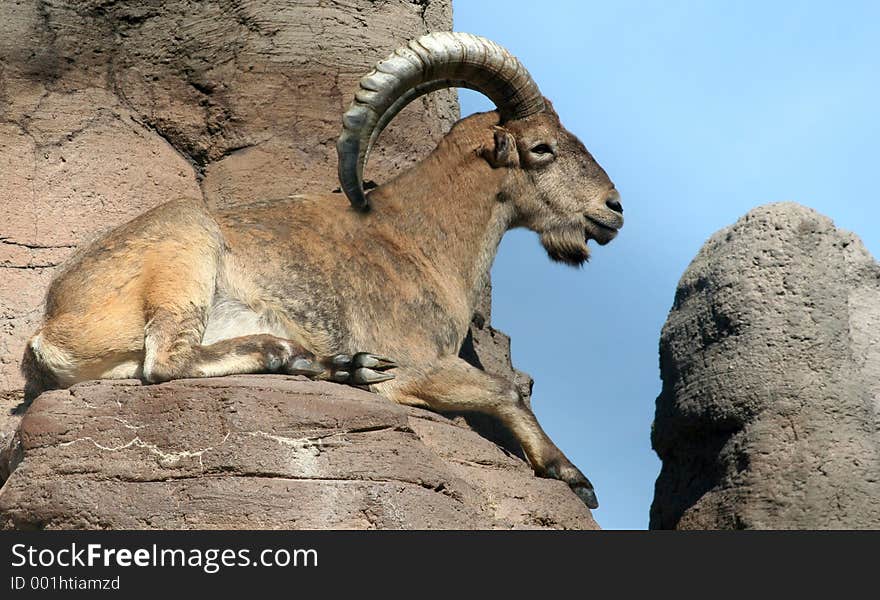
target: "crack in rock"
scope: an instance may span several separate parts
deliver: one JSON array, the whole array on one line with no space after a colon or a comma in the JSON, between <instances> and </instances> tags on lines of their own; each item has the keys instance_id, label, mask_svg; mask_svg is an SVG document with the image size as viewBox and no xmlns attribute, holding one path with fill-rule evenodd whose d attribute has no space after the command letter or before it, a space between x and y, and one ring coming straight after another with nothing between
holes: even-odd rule
<instances>
[{"instance_id":1,"label":"crack in rock","mask_svg":"<svg viewBox=\"0 0 880 600\"><path fill-rule=\"evenodd\" d=\"M187 458L198 458L200 467L204 468L203 455L207 452L216 448L212 446L195 451L187 450L176 452L168 452L164 451L154 444L144 441L138 436L129 441L124 444L117 446L107 446L102 444L89 435L88 436L67 442L60 443L58 447L66 447L81 442L90 442L97 448L103 451L110 452L118 452L133 447L145 449L159 457L159 464L163 467L169 467L174 465ZM228 431L218 447L223 445L231 435Z\"/></svg>"}]
</instances>

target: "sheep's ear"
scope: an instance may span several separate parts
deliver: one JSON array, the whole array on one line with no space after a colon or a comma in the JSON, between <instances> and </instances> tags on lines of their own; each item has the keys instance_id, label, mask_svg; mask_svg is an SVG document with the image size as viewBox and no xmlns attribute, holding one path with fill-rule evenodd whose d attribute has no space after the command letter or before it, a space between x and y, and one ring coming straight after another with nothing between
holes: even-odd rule
<instances>
[{"instance_id":1,"label":"sheep's ear","mask_svg":"<svg viewBox=\"0 0 880 600\"><path fill-rule=\"evenodd\" d=\"M502 127L495 126L493 134L493 147L490 148L482 147L480 153L493 168L510 167L519 167L519 156L515 138L510 132Z\"/></svg>"}]
</instances>

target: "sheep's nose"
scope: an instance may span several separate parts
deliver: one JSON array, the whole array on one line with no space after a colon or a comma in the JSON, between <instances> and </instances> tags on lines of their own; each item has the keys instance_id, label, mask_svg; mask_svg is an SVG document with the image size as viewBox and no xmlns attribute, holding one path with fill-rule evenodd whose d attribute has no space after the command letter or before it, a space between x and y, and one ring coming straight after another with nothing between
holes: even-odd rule
<instances>
[{"instance_id":1,"label":"sheep's nose","mask_svg":"<svg viewBox=\"0 0 880 600\"><path fill-rule=\"evenodd\" d=\"M620 202L620 197L619 193L615 190L607 198L605 203L607 207L613 211L623 215L623 208Z\"/></svg>"}]
</instances>

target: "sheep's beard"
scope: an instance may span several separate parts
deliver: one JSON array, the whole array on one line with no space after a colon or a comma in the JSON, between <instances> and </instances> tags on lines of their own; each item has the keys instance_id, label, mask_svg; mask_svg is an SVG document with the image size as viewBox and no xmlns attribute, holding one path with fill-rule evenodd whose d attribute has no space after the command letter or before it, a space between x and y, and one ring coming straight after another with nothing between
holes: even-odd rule
<instances>
[{"instance_id":1,"label":"sheep's beard","mask_svg":"<svg viewBox=\"0 0 880 600\"><path fill-rule=\"evenodd\" d=\"M579 228L560 228L546 231L540 234L541 243L552 260L573 266L581 266L589 260L590 254L584 230Z\"/></svg>"}]
</instances>

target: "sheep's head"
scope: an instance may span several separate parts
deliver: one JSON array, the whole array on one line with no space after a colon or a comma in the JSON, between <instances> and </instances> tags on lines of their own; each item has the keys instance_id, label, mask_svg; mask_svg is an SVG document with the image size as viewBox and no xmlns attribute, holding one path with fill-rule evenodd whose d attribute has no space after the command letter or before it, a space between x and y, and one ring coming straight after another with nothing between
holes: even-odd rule
<instances>
[{"instance_id":1,"label":"sheep's head","mask_svg":"<svg viewBox=\"0 0 880 600\"><path fill-rule=\"evenodd\" d=\"M612 181L576 136L564 128L551 104L545 99L546 108L538 113L494 127L493 145L482 153L493 167L511 169L504 196L516 205L516 225L524 226L538 233L542 243L551 258L572 265L580 265L589 258L588 239L603 245L613 240L623 223L623 210Z\"/></svg>"},{"instance_id":2,"label":"sheep's head","mask_svg":"<svg viewBox=\"0 0 880 600\"><path fill-rule=\"evenodd\" d=\"M612 240L623 223L619 195L608 177L579 140L562 126L556 113L521 63L505 49L485 38L464 33L440 32L425 35L398 49L362 78L354 101L343 117L343 132L337 143L341 186L355 209L367 211L370 203L363 189L363 171L371 147L383 129L404 106L422 95L446 87L466 87L482 92L496 103L500 124L494 129L494 147L483 147L482 155L493 167L510 169L505 195L516 207L516 225L525 226L539 233L544 247L554 260L576 265L582 264L589 256L587 241L592 238L602 245Z\"/></svg>"}]
</instances>

